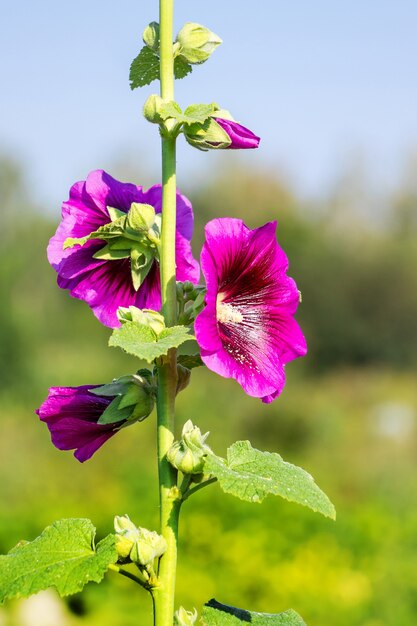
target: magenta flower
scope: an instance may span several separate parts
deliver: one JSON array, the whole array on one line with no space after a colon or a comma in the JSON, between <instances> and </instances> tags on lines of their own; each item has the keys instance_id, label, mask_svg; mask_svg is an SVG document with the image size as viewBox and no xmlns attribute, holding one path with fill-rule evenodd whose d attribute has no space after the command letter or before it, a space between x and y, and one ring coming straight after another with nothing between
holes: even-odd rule
<instances>
[{"instance_id":1,"label":"magenta flower","mask_svg":"<svg viewBox=\"0 0 417 626\"><path fill-rule=\"evenodd\" d=\"M162 190L160 185L156 185L145 191L140 186L119 182L103 171L98 170L90 173L86 180L74 184L70 191L69 198L62 206L62 220L48 247L48 259L58 274L58 284L61 288L69 289L71 296L86 301L92 309L96 317L105 325L113 328L120 325L116 313L119 306L127 307L133 305L139 308L148 308L159 310L161 306L159 266L155 259L142 284L136 290L132 280L130 258L112 259L94 258L96 254L106 246L106 242L99 239L92 239L82 246L62 249L67 238L81 238L86 236L112 221L108 208L127 213L133 203L148 204L154 207L156 213L160 213L162 204ZM177 192L177 222L176 245L177 279L181 281L189 280L194 283L198 282L200 272L197 261L193 258L190 244L193 228L193 214L191 204L186 197Z\"/></svg>"},{"instance_id":2,"label":"magenta flower","mask_svg":"<svg viewBox=\"0 0 417 626\"><path fill-rule=\"evenodd\" d=\"M229 149L251 149L258 148L260 142L260 138L247 128L236 122L226 119L216 117L212 117L226 133L229 137L231 142L227 147Z\"/></svg>"},{"instance_id":3,"label":"magenta flower","mask_svg":"<svg viewBox=\"0 0 417 626\"><path fill-rule=\"evenodd\" d=\"M52 443L60 450L68 450L75 449L74 456L81 462L88 460L97 450L121 428L126 420L111 424L101 424L97 423L103 413L115 397L104 397L95 395L89 391L99 385L76 387L50 387L48 397L36 412L42 421L46 423L51 434Z\"/></svg>"},{"instance_id":4,"label":"magenta flower","mask_svg":"<svg viewBox=\"0 0 417 626\"><path fill-rule=\"evenodd\" d=\"M294 317L299 301L299 294L294 280L286 275L288 264L287 257L276 241L276 222L271 222L251 231L240 219L221 218L213 220L206 225L206 241L201 252L201 267L207 283L206 306L195 320L195 334L200 347L202 360L209 368L222 376L235 378L248 395L262 398L264 402L270 402L281 393L285 383L285 364L295 358L305 355L307 350L305 339Z\"/></svg>"}]
</instances>

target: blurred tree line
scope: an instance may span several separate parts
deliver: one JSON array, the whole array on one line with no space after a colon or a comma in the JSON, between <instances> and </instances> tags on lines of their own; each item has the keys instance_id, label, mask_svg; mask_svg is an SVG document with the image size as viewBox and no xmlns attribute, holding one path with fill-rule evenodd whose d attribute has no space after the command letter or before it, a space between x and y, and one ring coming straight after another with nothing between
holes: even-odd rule
<instances>
[{"instance_id":1,"label":"blurred tree line","mask_svg":"<svg viewBox=\"0 0 417 626\"><path fill-rule=\"evenodd\" d=\"M278 237L290 260L290 273L296 280L304 298L298 316L309 343L309 356L290 365L286 390L270 407L244 395L235 381L226 381L201 367L193 372L194 384L178 396L178 430L189 417L210 433L210 445L220 454L235 439L250 438L255 447L278 451L289 461L304 466L333 500L338 512L337 524L279 499L268 499L261 508L226 497L216 487L191 499L184 509L178 593L178 603L192 609L211 597L266 612L295 607L310 626L409 626L415 622L417 590L416 535L417 394L415 383L417 320L417 184L415 163L393 195L377 198L363 192L360 172L350 172L322 200L308 201L297 196L272 170L251 170L244 166L215 171L205 185L180 186L193 202L196 219L194 250L196 255L203 240L204 222L220 215L242 217L251 228L277 218ZM59 221L59 205L52 213L39 206L18 164L0 157L0 204L2 231L0 250L0 495L3 505L0 517L0 552L5 552L21 538L31 539L55 519L78 516L92 518L101 535L111 530L113 513L128 514L139 524L154 529L158 515L154 453L154 416L119 434L84 466L51 446L48 431L32 412L45 398L48 386L104 383L137 368L137 362L120 351L107 349L109 330L98 323L87 306L56 287L56 274L47 262L45 248ZM128 626L151 624L150 599L132 592L129 582L109 574L104 585L88 585L85 594L67 599L66 626ZM0 611L0 624L22 626L19 600ZM120 165L113 174L123 180L144 180Z\"/></svg>"}]
</instances>

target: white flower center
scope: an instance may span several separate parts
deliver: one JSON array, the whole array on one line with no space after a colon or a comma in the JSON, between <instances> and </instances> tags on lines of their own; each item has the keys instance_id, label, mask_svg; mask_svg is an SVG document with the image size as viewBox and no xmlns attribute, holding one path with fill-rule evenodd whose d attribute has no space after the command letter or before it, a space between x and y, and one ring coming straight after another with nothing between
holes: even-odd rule
<instances>
[{"instance_id":1,"label":"white flower center","mask_svg":"<svg viewBox=\"0 0 417 626\"><path fill-rule=\"evenodd\" d=\"M217 295L216 306L216 315L217 321L224 324L231 323L241 323L243 320L243 316L241 312L235 307L228 303L224 303L223 300L225 296L221 292Z\"/></svg>"}]
</instances>

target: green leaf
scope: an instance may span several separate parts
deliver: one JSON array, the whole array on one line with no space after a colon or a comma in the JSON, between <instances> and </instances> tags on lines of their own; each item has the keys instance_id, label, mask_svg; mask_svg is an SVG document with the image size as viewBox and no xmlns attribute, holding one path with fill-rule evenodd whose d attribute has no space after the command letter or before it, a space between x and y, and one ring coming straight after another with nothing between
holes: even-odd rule
<instances>
[{"instance_id":1,"label":"green leaf","mask_svg":"<svg viewBox=\"0 0 417 626\"><path fill-rule=\"evenodd\" d=\"M160 116L165 120L169 118L173 118L180 124L184 124L189 125L197 123L202 124L209 119L216 109L216 104L196 104L190 105L182 114L182 111L178 104L173 100L162 105L159 112Z\"/></svg>"},{"instance_id":2,"label":"green leaf","mask_svg":"<svg viewBox=\"0 0 417 626\"><path fill-rule=\"evenodd\" d=\"M55 587L61 596L77 593L90 581L100 582L110 565L116 563L118 558L114 535L109 535L96 546L94 545L95 529L89 519L65 519L48 526L39 537L32 542L21 543L11 550L8 555L0 556L0 602L13 597L27 597L50 587Z\"/></svg>"},{"instance_id":3,"label":"green leaf","mask_svg":"<svg viewBox=\"0 0 417 626\"><path fill-rule=\"evenodd\" d=\"M227 461L213 454L207 456L204 471L213 475L217 478L223 491L248 502L255 502L260 503L268 495L277 495L307 507L335 520L336 513L333 505L328 498L315 483L311 475L301 468L285 462L279 454L260 451L252 447L249 441L238 441L227 450Z\"/></svg>"},{"instance_id":4,"label":"green leaf","mask_svg":"<svg viewBox=\"0 0 417 626\"><path fill-rule=\"evenodd\" d=\"M109 340L109 346L122 348L127 353L150 362L156 358L166 354L170 348L175 348L185 342L193 338L187 327L181 326L176 326L164 329L158 335L148 326L128 321L121 327L114 330Z\"/></svg>"},{"instance_id":5,"label":"green leaf","mask_svg":"<svg viewBox=\"0 0 417 626\"><path fill-rule=\"evenodd\" d=\"M186 61L182 58L177 56L174 60L174 74L176 79L181 79L183 78L192 72L192 66Z\"/></svg>"},{"instance_id":6,"label":"green leaf","mask_svg":"<svg viewBox=\"0 0 417 626\"><path fill-rule=\"evenodd\" d=\"M221 604L212 598L203 608L201 619L202 626L238 626L242 624L251 624L254 626L306 626L301 617L294 610L289 610L283 613L275 614L257 613Z\"/></svg>"},{"instance_id":7,"label":"green leaf","mask_svg":"<svg viewBox=\"0 0 417 626\"><path fill-rule=\"evenodd\" d=\"M213 104L193 104L186 108L184 112L184 124L203 123L213 114L217 107Z\"/></svg>"},{"instance_id":8,"label":"green leaf","mask_svg":"<svg viewBox=\"0 0 417 626\"><path fill-rule=\"evenodd\" d=\"M169 118L173 118L177 119L177 118L182 116L182 111L179 105L174 101L170 101L161 105L159 112L162 119L165 120Z\"/></svg>"},{"instance_id":9,"label":"green leaf","mask_svg":"<svg viewBox=\"0 0 417 626\"><path fill-rule=\"evenodd\" d=\"M159 58L148 46L144 46L141 50L136 58L132 62L130 69L129 79L130 81L130 86L132 90L150 84L155 80L159 79Z\"/></svg>"}]
</instances>

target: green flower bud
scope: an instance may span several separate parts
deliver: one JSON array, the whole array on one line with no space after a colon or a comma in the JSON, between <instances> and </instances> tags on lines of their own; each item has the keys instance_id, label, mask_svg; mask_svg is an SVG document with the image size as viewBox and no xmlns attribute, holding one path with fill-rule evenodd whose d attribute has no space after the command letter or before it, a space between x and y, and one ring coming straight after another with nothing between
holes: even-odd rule
<instances>
[{"instance_id":1,"label":"green flower bud","mask_svg":"<svg viewBox=\"0 0 417 626\"><path fill-rule=\"evenodd\" d=\"M136 530L136 526L134 524L130 519L128 515L123 515L125 516L115 516L114 520L114 524L115 532L118 533L122 533L129 530L130 531L134 531Z\"/></svg>"},{"instance_id":2,"label":"green flower bud","mask_svg":"<svg viewBox=\"0 0 417 626\"><path fill-rule=\"evenodd\" d=\"M174 626L193 626L196 622L198 615L196 609L193 611L186 611L182 606L174 613Z\"/></svg>"},{"instance_id":3,"label":"green flower bud","mask_svg":"<svg viewBox=\"0 0 417 626\"><path fill-rule=\"evenodd\" d=\"M115 537L116 543L116 549L119 556L122 560L128 559L135 542L138 538L138 529L131 521L127 515L123 516L116 516L114 520L114 526L116 533Z\"/></svg>"},{"instance_id":4,"label":"green flower bud","mask_svg":"<svg viewBox=\"0 0 417 626\"><path fill-rule=\"evenodd\" d=\"M128 307L119 307L117 313L118 319L122 324L129 321L137 322L137 323L148 326L158 335L165 329L165 324L164 317L158 312L148 309L140 309L134 306Z\"/></svg>"},{"instance_id":5,"label":"green flower bud","mask_svg":"<svg viewBox=\"0 0 417 626\"><path fill-rule=\"evenodd\" d=\"M131 204L131 206L127 215L126 230L127 235L129 235L131 230L136 235L139 233L147 233L148 231L153 225L155 221L155 210L153 206L148 204L134 203Z\"/></svg>"},{"instance_id":6,"label":"green flower bud","mask_svg":"<svg viewBox=\"0 0 417 626\"><path fill-rule=\"evenodd\" d=\"M201 474L203 470L206 456L210 448L204 443L210 433L202 435L200 429L194 426L191 420L188 420L183 428L181 441L174 442L166 455L170 463L184 474Z\"/></svg>"},{"instance_id":7,"label":"green flower bud","mask_svg":"<svg viewBox=\"0 0 417 626\"><path fill-rule=\"evenodd\" d=\"M166 551L167 547L165 539L155 531L150 531L144 528L136 527L126 514L125 516L115 516L114 525L116 533L116 548L120 558L125 559L130 558L131 561L144 566L151 564L155 558L159 557Z\"/></svg>"},{"instance_id":8,"label":"green flower bud","mask_svg":"<svg viewBox=\"0 0 417 626\"><path fill-rule=\"evenodd\" d=\"M176 42L179 44L180 56L189 63L194 64L200 64L206 61L222 41L217 35L205 27L195 23L188 22L182 27L177 36Z\"/></svg>"},{"instance_id":9,"label":"green flower bud","mask_svg":"<svg viewBox=\"0 0 417 626\"><path fill-rule=\"evenodd\" d=\"M163 104L162 98L158 95L152 93L146 101L144 105L143 112L145 118L148 122L159 124L163 122L163 120L160 114L161 105Z\"/></svg>"},{"instance_id":10,"label":"green flower bud","mask_svg":"<svg viewBox=\"0 0 417 626\"><path fill-rule=\"evenodd\" d=\"M183 390L189 385L191 374L191 370L178 363L177 368L177 381L176 394L180 393Z\"/></svg>"},{"instance_id":11,"label":"green flower bud","mask_svg":"<svg viewBox=\"0 0 417 626\"><path fill-rule=\"evenodd\" d=\"M145 29L143 33L143 40L146 45L155 52L157 52L159 48L160 32L160 28L158 22L151 22Z\"/></svg>"},{"instance_id":12,"label":"green flower bud","mask_svg":"<svg viewBox=\"0 0 417 626\"><path fill-rule=\"evenodd\" d=\"M159 558L163 554L164 554L167 548L166 540L156 532L143 528L138 528L139 536L136 540L130 552L130 557L132 561L140 565L146 566L152 563L155 558Z\"/></svg>"},{"instance_id":13,"label":"green flower bud","mask_svg":"<svg viewBox=\"0 0 417 626\"><path fill-rule=\"evenodd\" d=\"M227 133L213 118L210 118L203 123L196 123L184 126L183 132L186 139L189 144L201 150L218 149L224 149L229 147L232 143L230 137Z\"/></svg>"}]
</instances>

